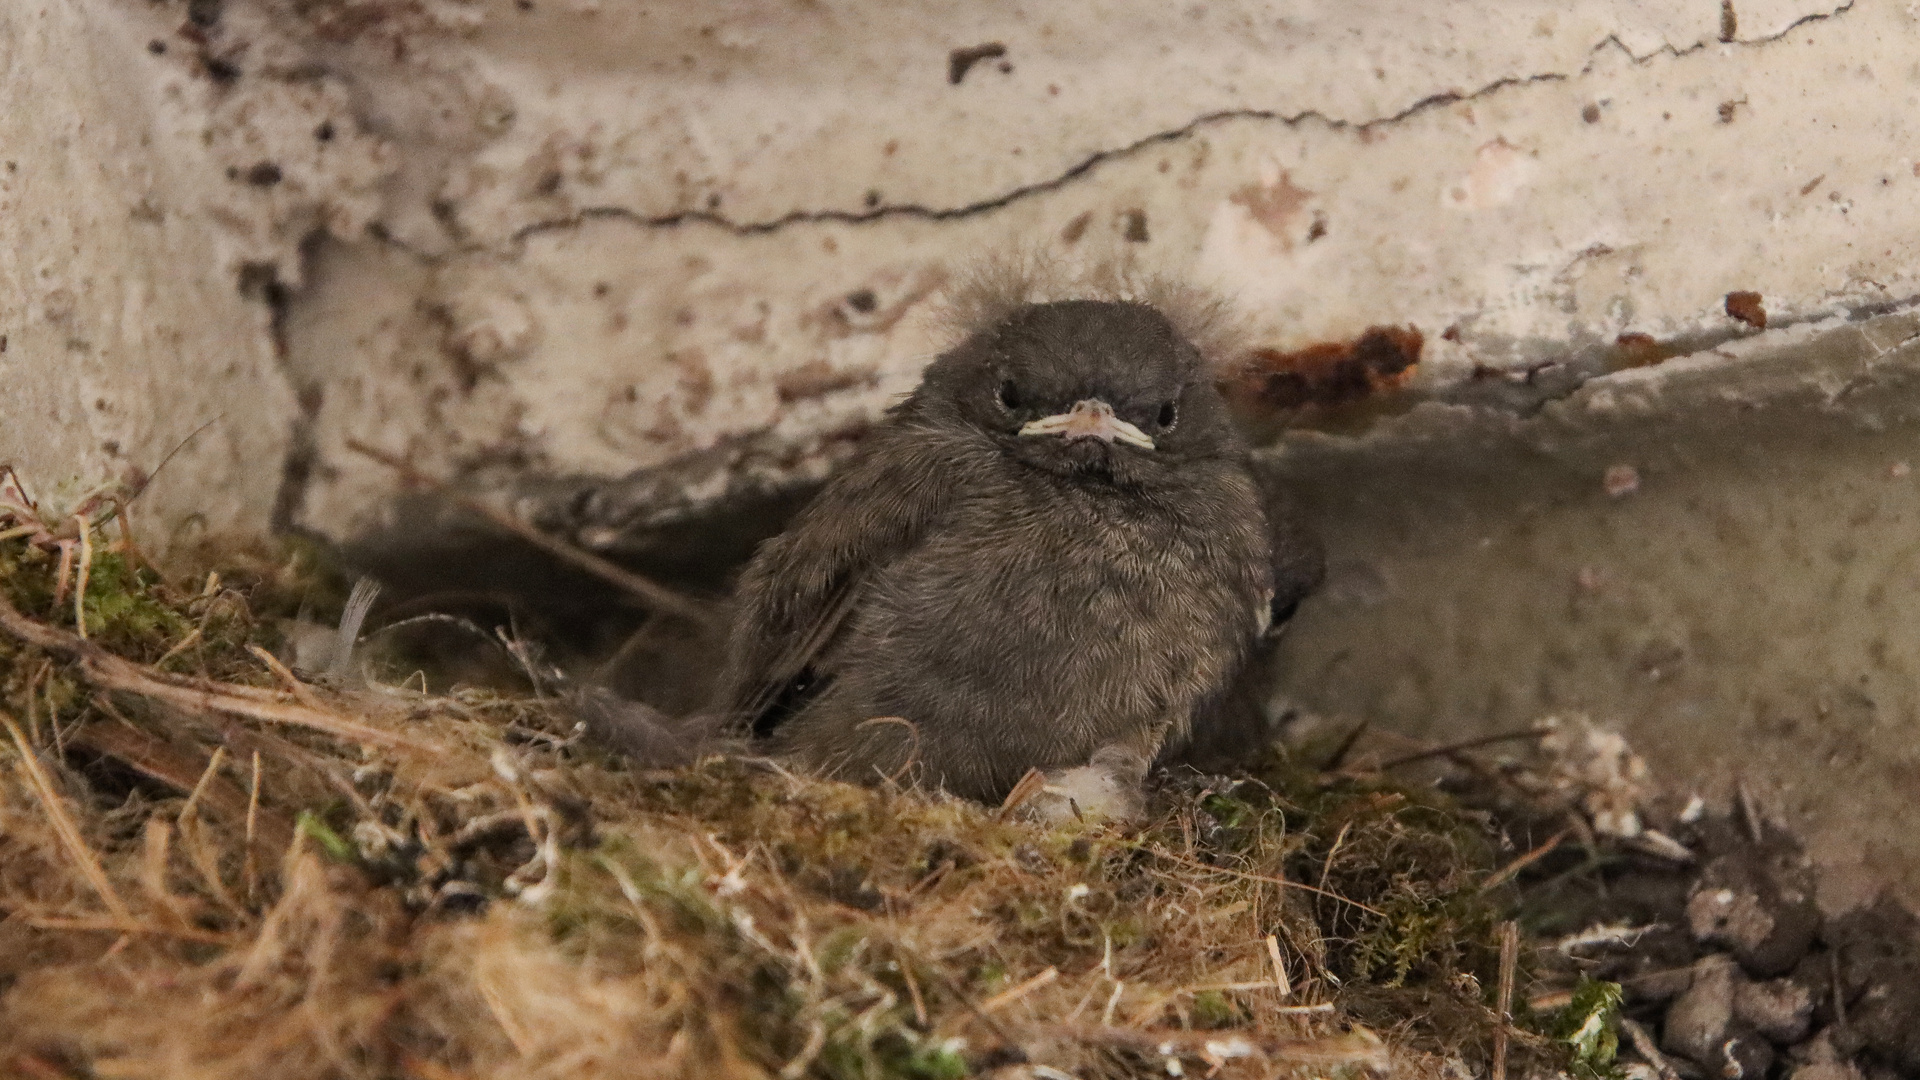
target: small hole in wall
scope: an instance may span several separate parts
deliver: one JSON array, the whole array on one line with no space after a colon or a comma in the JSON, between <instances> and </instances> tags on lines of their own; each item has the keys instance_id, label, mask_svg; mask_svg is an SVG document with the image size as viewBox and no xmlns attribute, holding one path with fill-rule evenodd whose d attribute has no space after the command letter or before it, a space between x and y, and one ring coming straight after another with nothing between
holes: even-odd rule
<instances>
[{"instance_id":1,"label":"small hole in wall","mask_svg":"<svg viewBox=\"0 0 1920 1080\"><path fill-rule=\"evenodd\" d=\"M855 311L862 314L869 314L877 308L877 298L874 292L868 289L859 289L847 295L847 303Z\"/></svg>"},{"instance_id":2,"label":"small hole in wall","mask_svg":"<svg viewBox=\"0 0 1920 1080\"><path fill-rule=\"evenodd\" d=\"M882 193L876 189L871 189L865 193L864 202L865 206L869 209L877 208L880 204L882 200Z\"/></svg>"}]
</instances>

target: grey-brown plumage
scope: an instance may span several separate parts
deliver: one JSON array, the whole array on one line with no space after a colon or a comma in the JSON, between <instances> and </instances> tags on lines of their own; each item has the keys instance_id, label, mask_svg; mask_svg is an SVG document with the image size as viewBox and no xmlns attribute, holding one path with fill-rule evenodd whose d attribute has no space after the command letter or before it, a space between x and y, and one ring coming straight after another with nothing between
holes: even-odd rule
<instances>
[{"instance_id":1,"label":"grey-brown plumage","mask_svg":"<svg viewBox=\"0 0 1920 1080\"><path fill-rule=\"evenodd\" d=\"M1166 741L1185 737L1194 716L1220 696L1271 619L1275 563L1262 501L1198 347L1157 308L1138 302L1077 300L1017 306L996 313L930 366L919 389L894 409L786 532L763 545L742 577L726 682L731 717L772 749L849 780L908 779L977 799L999 801L1029 768L1059 771L1100 759L1142 773Z\"/></svg>"}]
</instances>

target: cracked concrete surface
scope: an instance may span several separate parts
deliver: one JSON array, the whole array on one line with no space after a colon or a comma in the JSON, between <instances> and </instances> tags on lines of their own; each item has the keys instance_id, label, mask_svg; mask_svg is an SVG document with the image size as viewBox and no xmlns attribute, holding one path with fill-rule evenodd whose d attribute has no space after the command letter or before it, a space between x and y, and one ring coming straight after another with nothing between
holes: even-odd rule
<instances>
[{"instance_id":1,"label":"cracked concrete surface","mask_svg":"<svg viewBox=\"0 0 1920 1080\"><path fill-rule=\"evenodd\" d=\"M1295 432L1267 460L1300 490L1331 551L1327 588L1304 604L1276 659L1289 696L1340 726L1368 719L1380 729L1447 741L1524 727L1549 714L1581 711L1627 735L1665 775L1725 804L1743 779L1768 811L1810 827L1808 850L1829 869L1827 902L1839 906L1881 883L1920 905L1920 846L1912 837L1912 790L1920 769L1920 542L1920 459L1920 316L1909 311L1862 322L1803 327L1774 340L1597 379L1526 420L1501 410L1429 404L1358 438Z\"/></svg>"},{"instance_id":2,"label":"cracked concrete surface","mask_svg":"<svg viewBox=\"0 0 1920 1080\"><path fill-rule=\"evenodd\" d=\"M1760 658L1825 687L1840 661L1755 651L1761 611L1732 603L1750 577L1803 581L1786 544L1827 551L1848 462L1893 456L1896 425L1856 446L1819 428L1899 415L1900 379L1788 414L1804 439L1747 437L1700 402L1727 395L1759 413L1850 375L1808 337L1882 333L1920 293L1917 14L1892 0L1304 4L1062 6L751 2L650 7L581 0L71 1L0 10L0 242L0 455L43 477L151 466L203 420L219 418L172 463L143 506L165 534L257 533L270 522L344 539L418 534L390 474L346 449L352 438L386 447L598 549L646 558L664 529L746 496L773 499L823 475L941 344L935 310L955 275L985 252L1041 249L1074 266L1116 261L1200 281L1236 298L1263 349L1283 354L1384 326L1416 328L1426 346L1404 395L1371 412L1267 416L1366 436L1294 435L1283 452L1353 567L1288 644L1315 707L1438 731L1592 697L1659 640L1688 658L1675 679L1619 692L1650 709L1678 684L1729 700ZM1581 544L1628 559L1634 582L1716 582L1632 604L1595 599L1549 657L1533 637ZM1764 551L1658 539L1694 528L1722 480L1744 529ZM1646 439L1640 494L1583 509L1602 464ZM1648 416L1581 438L1589 456L1554 458L1570 416L1608 399ZM1518 598L1470 621L1462 583ZM1848 600L1832 589L1794 601L1839 626ZM1734 292L1758 293L1766 330L1728 315ZM1478 527L1504 557L1431 540ZM1748 720L1712 712L1700 730L1737 733ZM1721 761L1706 735L1675 761ZM1892 627L1901 609L1881 604L1861 625ZM1499 539L1537 526L1556 548ZM1338 596L1393 596L1342 615ZM1325 667L1355 634L1359 658ZM1646 380L1696 387L1676 398Z\"/></svg>"},{"instance_id":3,"label":"cracked concrete surface","mask_svg":"<svg viewBox=\"0 0 1920 1080\"><path fill-rule=\"evenodd\" d=\"M926 315L957 270L982 253L1017 246L1196 278L1237 297L1270 348L1350 339L1369 325L1413 325L1429 343L1415 385L1443 389L1477 370L1522 368L1633 334L1680 340L1729 328L1724 295L1754 290L1775 322L1810 319L1920 293L1900 251L1920 224L1911 210L1914 68L1900 46L1915 18L1894 4L1378 5L1125 7L1086 19L1065 8L748 4L716 11L551 3L143 4L90 0L70 12L31 8L8 15L9 39L84 57L130 108L101 108L93 129L148 142L134 157L174 175L162 182L124 177L103 193L209 248L167 277L280 303L275 319L253 314L235 347L279 358L261 420L223 418L218 438L282 445L281 522L346 537L371 525L393 479L343 450L350 437L408 450L424 465L506 493L546 476L611 486L577 534L616 549L638 528L732 492L816 477L939 346ZM51 121L15 140L22 147L61 137ZM41 187L15 221L66 196ZM73 318L125 322L105 300ZM954 51L986 43L995 55L957 66ZM32 287L8 315L31 324Z\"/></svg>"},{"instance_id":4,"label":"cracked concrete surface","mask_svg":"<svg viewBox=\"0 0 1920 1080\"><path fill-rule=\"evenodd\" d=\"M1911 229L1913 71L1897 42L1914 24L1902 8L1774 5L1724 16L1720 5L1450 10L1378 5L1354 13L1142 9L1086 26L1013 6L953 12L751 6L716 19L548 5L461 8L462 19L267 26L318 51L369 103L365 125L400 147L379 238L323 245L290 312L289 370L323 402L312 419L320 481L300 491L298 520L342 536L363 523L391 479L342 450L348 438L385 439L439 470L498 487L541 475L614 481L575 534L617 550L639 529L725 494L816 477L939 346L924 314L969 259L1017 244L1085 261L1120 260L1208 282L1239 298L1265 345L1288 350L1381 324L1418 326L1429 342L1416 385L1441 389L1483 369L1521 368L1638 333L1664 340L1726 332L1725 294L1758 291L1776 325L1891 302L1920 292L1896 236ZM1006 48L951 83L950 49L979 41ZM590 29L601 44L559 75L552 50Z\"/></svg>"}]
</instances>

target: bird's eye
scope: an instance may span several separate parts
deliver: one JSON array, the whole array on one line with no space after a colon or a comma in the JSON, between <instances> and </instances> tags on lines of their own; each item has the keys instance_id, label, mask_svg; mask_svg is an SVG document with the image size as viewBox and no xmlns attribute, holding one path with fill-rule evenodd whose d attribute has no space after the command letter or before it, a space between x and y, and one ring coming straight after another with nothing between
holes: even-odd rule
<instances>
[{"instance_id":1,"label":"bird's eye","mask_svg":"<svg viewBox=\"0 0 1920 1080\"><path fill-rule=\"evenodd\" d=\"M1164 403L1160 408L1157 419L1160 428L1171 428L1177 420L1177 403L1171 400Z\"/></svg>"},{"instance_id":2,"label":"bird's eye","mask_svg":"<svg viewBox=\"0 0 1920 1080\"><path fill-rule=\"evenodd\" d=\"M1000 384L998 392L998 399L1003 408L1011 411L1019 408L1022 402L1018 389L1012 380L1005 380Z\"/></svg>"}]
</instances>

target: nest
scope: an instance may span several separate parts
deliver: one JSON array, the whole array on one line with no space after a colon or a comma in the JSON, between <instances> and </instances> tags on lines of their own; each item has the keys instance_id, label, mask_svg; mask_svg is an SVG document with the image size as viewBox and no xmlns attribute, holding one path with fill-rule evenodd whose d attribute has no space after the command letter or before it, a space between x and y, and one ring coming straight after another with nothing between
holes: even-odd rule
<instances>
[{"instance_id":1,"label":"nest","mask_svg":"<svg viewBox=\"0 0 1920 1080\"><path fill-rule=\"evenodd\" d=\"M1039 826L993 808L911 791L818 781L764 760L714 759L674 771L646 771L583 744L564 700L543 694L338 682L289 669L279 618L312 593L310 559L255 559L187 587L166 581L99 535L78 602L56 596L55 557L22 536L0 547L0 1071L35 1077L302 1078L943 1077L1437 1075L1462 1066L1552 1072L1577 1056L1550 1016L1503 1023L1494 990L1514 985L1514 950L1501 953L1501 918L1512 898L1488 824L1432 793L1276 761L1255 777L1165 777L1151 824Z\"/></svg>"}]
</instances>

